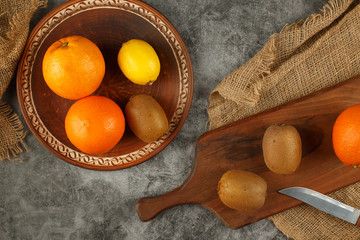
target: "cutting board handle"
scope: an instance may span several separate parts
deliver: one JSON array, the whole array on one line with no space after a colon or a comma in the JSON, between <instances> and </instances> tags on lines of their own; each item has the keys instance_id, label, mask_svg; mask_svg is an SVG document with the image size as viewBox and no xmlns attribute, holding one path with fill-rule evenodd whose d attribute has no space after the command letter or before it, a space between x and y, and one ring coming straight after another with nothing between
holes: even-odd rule
<instances>
[{"instance_id":1,"label":"cutting board handle","mask_svg":"<svg viewBox=\"0 0 360 240\"><path fill-rule=\"evenodd\" d=\"M154 197L144 198L139 199L136 203L136 209L139 216L142 221L146 221L150 220L162 211L175 206L183 204L188 203L187 199L183 199L184 193L183 189L183 185L182 185L170 192L166 193L166 194Z\"/></svg>"}]
</instances>

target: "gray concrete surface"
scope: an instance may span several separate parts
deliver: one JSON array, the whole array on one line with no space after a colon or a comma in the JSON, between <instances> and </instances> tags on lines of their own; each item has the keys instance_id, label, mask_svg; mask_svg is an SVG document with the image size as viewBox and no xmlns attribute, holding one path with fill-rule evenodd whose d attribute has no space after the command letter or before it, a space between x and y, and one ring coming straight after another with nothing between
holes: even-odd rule
<instances>
[{"instance_id":1,"label":"gray concrete surface","mask_svg":"<svg viewBox=\"0 0 360 240\"><path fill-rule=\"evenodd\" d=\"M325 0L200 0L144 0L158 10L172 22L184 40L190 54L194 71L194 95L190 112L184 125L174 140L158 155L140 165L119 171L103 172L87 170L69 164L57 158L50 153L29 133L25 140L30 151L18 156L24 159L23 163L6 161L0 162L0 239L287 239L269 220L265 219L236 230L228 228L209 211L197 205L183 205L166 210L149 222L140 222L135 209L135 202L142 197L158 195L170 191L182 183L189 173L192 166L195 140L203 133L207 118L208 97L213 88L225 77L237 67L243 64L256 54L267 41L272 33L279 32L286 23L291 23L319 10L326 2ZM38 10L31 23L31 29L50 10L65 1L61 0L49 0L47 8ZM3 99L10 102L16 112L21 115L16 95L14 80Z\"/></svg>"}]
</instances>

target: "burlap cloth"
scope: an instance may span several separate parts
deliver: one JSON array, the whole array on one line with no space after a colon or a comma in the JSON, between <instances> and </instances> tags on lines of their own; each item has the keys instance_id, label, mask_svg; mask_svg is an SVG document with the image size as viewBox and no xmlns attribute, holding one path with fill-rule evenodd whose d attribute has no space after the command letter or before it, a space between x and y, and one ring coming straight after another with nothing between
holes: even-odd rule
<instances>
[{"instance_id":1,"label":"burlap cloth","mask_svg":"<svg viewBox=\"0 0 360 240\"><path fill-rule=\"evenodd\" d=\"M29 24L32 17L38 7L45 5L45 1L37 0L0 0L0 161L6 158L10 159L12 157L23 151L26 147L23 140L26 134L18 117L12 110L9 105L1 100L13 76L22 51L29 33Z\"/></svg>"},{"instance_id":2,"label":"burlap cloth","mask_svg":"<svg viewBox=\"0 0 360 240\"><path fill-rule=\"evenodd\" d=\"M219 84L210 95L208 109L210 128L213 129L234 121L257 113L343 81L360 73L360 0L331 0L321 11L321 13L311 15L305 20L284 27L280 33L272 35L267 44L248 62L234 71ZM286 236L296 239L360 239L360 228L319 211L305 204L275 215L270 218L275 224ZM328 195L360 210L360 182Z\"/></svg>"}]
</instances>

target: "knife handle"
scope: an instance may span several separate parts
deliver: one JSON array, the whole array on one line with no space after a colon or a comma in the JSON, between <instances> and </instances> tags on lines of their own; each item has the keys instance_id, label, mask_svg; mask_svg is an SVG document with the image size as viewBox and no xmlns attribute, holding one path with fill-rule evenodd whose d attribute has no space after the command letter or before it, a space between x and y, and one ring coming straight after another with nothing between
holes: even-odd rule
<instances>
[{"instance_id":1,"label":"knife handle","mask_svg":"<svg viewBox=\"0 0 360 240\"><path fill-rule=\"evenodd\" d=\"M360 217L359 217L356 224L358 226L360 226Z\"/></svg>"}]
</instances>

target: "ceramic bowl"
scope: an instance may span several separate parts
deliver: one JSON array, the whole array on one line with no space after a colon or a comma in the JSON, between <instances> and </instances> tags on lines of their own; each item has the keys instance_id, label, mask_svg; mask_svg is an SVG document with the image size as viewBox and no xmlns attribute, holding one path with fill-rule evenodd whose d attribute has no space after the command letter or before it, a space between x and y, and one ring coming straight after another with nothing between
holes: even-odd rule
<instances>
[{"instance_id":1,"label":"ceramic bowl","mask_svg":"<svg viewBox=\"0 0 360 240\"><path fill-rule=\"evenodd\" d=\"M33 30L28 39L17 72L17 87L18 99L25 121L36 138L55 156L75 165L96 170L113 170L125 168L144 162L158 153L171 142L182 126L188 113L192 99L193 87L193 75L191 61L184 42L175 28L163 15L145 3L135 0L126 1L96 0L84 1L72 0L57 7L44 17ZM137 94L148 94L154 97L164 109L169 122L169 127L167 131L160 139L148 144L143 142L136 137L126 125L126 130L122 139L113 149L106 153L98 155L89 155L78 150L68 139L65 132L64 122L67 111L75 101L62 98L51 91L45 83L42 73L42 62L45 52L52 43L61 38L74 35L79 35L87 38L94 42L100 49L105 59L106 71L102 84L93 95L99 95L108 97L115 101L123 110L130 97ZM141 39L152 45L159 57L161 65L161 72L156 82L150 86L143 86L132 83L125 77L118 66L117 59L118 52L124 42L132 39Z\"/></svg>"}]
</instances>

